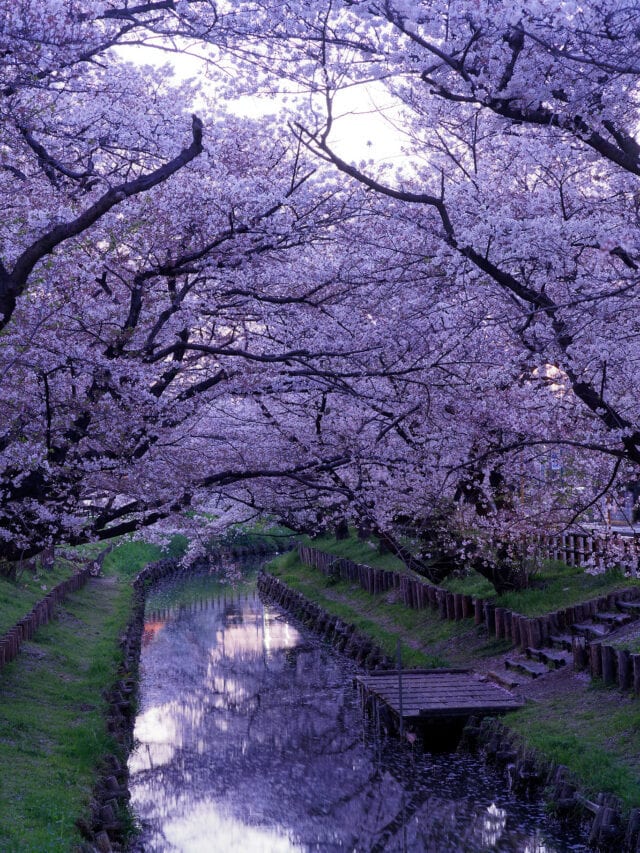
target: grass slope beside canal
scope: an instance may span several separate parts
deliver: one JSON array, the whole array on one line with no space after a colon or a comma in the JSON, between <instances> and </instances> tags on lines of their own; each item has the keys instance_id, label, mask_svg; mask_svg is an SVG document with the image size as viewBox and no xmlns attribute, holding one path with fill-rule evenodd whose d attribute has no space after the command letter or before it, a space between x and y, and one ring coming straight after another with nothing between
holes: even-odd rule
<instances>
[{"instance_id":1,"label":"grass slope beside canal","mask_svg":"<svg viewBox=\"0 0 640 853\"><path fill-rule=\"evenodd\" d=\"M621 797L627 809L640 805L640 699L634 699L597 684L589 684L572 674L560 683L556 681L534 701L520 711L506 716L503 721L546 758L569 767L585 792L593 793L608 791ZM392 657L395 653L397 638L401 639L405 666L470 666L486 670L488 661L510 650L512 644L490 638L469 619L458 622L441 621L431 610L416 611L406 608L390 593L371 595L345 581L331 582L319 572L301 564L293 550L269 563L269 570L286 583L337 616L356 625L375 640ZM549 571L573 576L575 571L556 566ZM539 590L533 590L536 596L534 610L541 608ZM340 544L334 541L332 551L336 553ZM582 600L593 596L591 587ZM325 545L312 543L323 550ZM617 578L610 580L617 586Z\"/></svg>"},{"instance_id":2,"label":"grass slope beside canal","mask_svg":"<svg viewBox=\"0 0 640 853\"><path fill-rule=\"evenodd\" d=\"M33 606L58 584L72 575L79 565L72 560L61 557L56 560L52 569L48 570L39 569L37 572L23 571L16 580L12 581L0 576L0 636L9 630L24 616L30 611Z\"/></svg>"},{"instance_id":3,"label":"grass slope beside canal","mask_svg":"<svg viewBox=\"0 0 640 853\"><path fill-rule=\"evenodd\" d=\"M404 665L411 667L435 667L472 664L473 656L468 651L473 643L477 654L487 656L495 655L508 648L503 641L486 638L484 642L476 644L477 632L469 620L457 622L436 619L428 610L418 611L407 608L388 594L371 595L360 588L344 581L330 582L317 570L303 565L299 560L295 551L290 551L270 563L268 568L284 582L335 615L355 625L374 639L387 655L395 658L397 638L401 638L403 646L402 655Z\"/></svg>"},{"instance_id":4,"label":"grass slope beside canal","mask_svg":"<svg viewBox=\"0 0 640 853\"><path fill-rule=\"evenodd\" d=\"M67 853L81 841L74 821L85 812L96 777L96 769L102 755L115 749L106 731L103 691L112 685L122 655L117 642L129 618L132 592L130 580L146 563L161 556L158 548L139 542L123 543L105 559L104 578L90 580L87 585L60 604L56 620L38 630L33 641L26 643L17 659L0 672L0 808L0 851L39 851ZM0 581L0 595L10 597L14 585ZM17 595L16 600L31 605L25 596Z\"/></svg>"}]
</instances>

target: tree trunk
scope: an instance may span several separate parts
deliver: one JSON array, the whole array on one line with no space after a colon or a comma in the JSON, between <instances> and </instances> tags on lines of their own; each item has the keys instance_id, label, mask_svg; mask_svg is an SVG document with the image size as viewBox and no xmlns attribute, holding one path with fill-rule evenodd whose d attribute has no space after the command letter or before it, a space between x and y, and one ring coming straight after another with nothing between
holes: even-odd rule
<instances>
[{"instance_id":1,"label":"tree trunk","mask_svg":"<svg viewBox=\"0 0 640 853\"><path fill-rule=\"evenodd\" d=\"M335 525L334 530L336 541L343 541L349 538L349 530L348 523L346 519L342 518Z\"/></svg>"}]
</instances>

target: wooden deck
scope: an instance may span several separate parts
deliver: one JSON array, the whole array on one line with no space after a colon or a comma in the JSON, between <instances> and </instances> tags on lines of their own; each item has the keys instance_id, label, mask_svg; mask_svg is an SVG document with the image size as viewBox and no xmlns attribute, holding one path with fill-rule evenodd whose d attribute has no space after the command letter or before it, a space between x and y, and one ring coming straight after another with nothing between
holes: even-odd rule
<instances>
[{"instance_id":1,"label":"wooden deck","mask_svg":"<svg viewBox=\"0 0 640 853\"><path fill-rule=\"evenodd\" d=\"M524 704L504 688L485 680L471 670L441 669L437 670L410 670L380 673L357 676L356 680L365 696L373 696L387 705L403 720L427 722L431 718L457 718L475 715L492 715L518 709ZM400 699L400 683L402 687L402 699Z\"/></svg>"}]
</instances>

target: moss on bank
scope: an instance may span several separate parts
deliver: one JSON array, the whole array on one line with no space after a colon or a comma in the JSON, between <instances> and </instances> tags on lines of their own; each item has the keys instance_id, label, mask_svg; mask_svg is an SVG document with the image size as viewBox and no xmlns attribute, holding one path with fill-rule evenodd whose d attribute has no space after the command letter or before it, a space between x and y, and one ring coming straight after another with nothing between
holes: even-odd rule
<instances>
[{"instance_id":1,"label":"moss on bank","mask_svg":"<svg viewBox=\"0 0 640 853\"><path fill-rule=\"evenodd\" d=\"M547 759L567 766L576 777L582 789L591 794L607 791L620 796L627 810L640 804L640 700L572 678L569 686L504 718L504 722ZM352 623L370 636L390 655L394 653L398 636L403 644L403 655L406 666L479 665L480 661L507 652L512 644L490 638L470 620L455 622L441 620L430 610L415 611L403 606L392 591L373 596L346 582L333 583L319 572L301 564L295 551L274 559L267 568L283 581L330 612ZM587 599L595 594L589 578ZM333 553L339 553L340 543L333 541Z\"/></svg>"}]
</instances>

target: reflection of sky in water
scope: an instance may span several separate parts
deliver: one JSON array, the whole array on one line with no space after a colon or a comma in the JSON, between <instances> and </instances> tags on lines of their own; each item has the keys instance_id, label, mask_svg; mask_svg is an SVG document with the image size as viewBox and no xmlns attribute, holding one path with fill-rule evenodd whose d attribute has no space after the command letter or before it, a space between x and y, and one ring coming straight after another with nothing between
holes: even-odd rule
<instances>
[{"instance_id":1,"label":"reflection of sky in water","mask_svg":"<svg viewBox=\"0 0 640 853\"><path fill-rule=\"evenodd\" d=\"M251 701L251 683L245 678L234 677L224 666L225 658L240 661L262 656L265 661L276 650L294 648L300 641L300 634L293 626L262 607L257 598L243 599L247 609L239 616L225 597L217 602L221 606L206 608L204 621L196 606L190 613L185 607L177 612L179 625L189 619L193 624L191 628L176 635L172 621L160 621L156 613L152 637L147 631L147 646L153 645L143 660L143 674L147 657L160 661L176 657L176 649L186 643L189 659L180 658L186 672L196 665L198 673L204 667L202 685L215 708L228 708L231 699L235 705ZM141 745L130 758L130 771L148 770L171 762L176 751L188 744L202 754L206 748L206 742L200 737L190 743L188 735L203 727L204 704L197 698L192 702L185 694L171 701L143 707L136 720L134 737ZM227 720L222 716L215 724L219 731L228 731ZM159 672L158 691L169 687ZM197 660L193 646L196 632L199 638Z\"/></svg>"},{"instance_id":2,"label":"reflection of sky in water","mask_svg":"<svg viewBox=\"0 0 640 853\"><path fill-rule=\"evenodd\" d=\"M203 801L196 804L188 815L168 820L164 827L164 835L171 847L178 850L187 850L196 853L210 853L214 850L223 850L232 853L246 853L250 851L276 853L285 853L302 850L300 846L292 843L289 839L272 830L251 827L222 815L215 801Z\"/></svg>"},{"instance_id":3,"label":"reflection of sky in water","mask_svg":"<svg viewBox=\"0 0 640 853\"><path fill-rule=\"evenodd\" d=\"M141 667L141 707L134 732L138 745L130 760L132 804L145 829L139 850L274 853L282 851L434 851L520 851L538 853L585 849L552 838L538 828L544 822L541 806L520 806L504 792L504 784L472 757L459 755L421 757L390 744L375 744L364 731L361 711L351 684L353 667L295 629L276 608L264 608L254 592L235 597L228 592L173 606L157 604L149 614ZM184 599L186 582L176 587Z\"/></svg>"}]
</instances>

